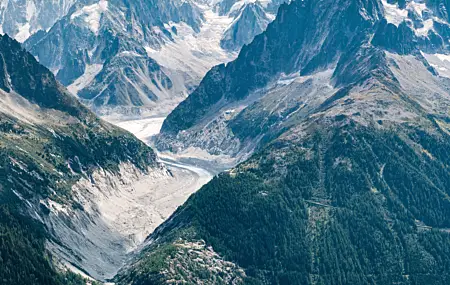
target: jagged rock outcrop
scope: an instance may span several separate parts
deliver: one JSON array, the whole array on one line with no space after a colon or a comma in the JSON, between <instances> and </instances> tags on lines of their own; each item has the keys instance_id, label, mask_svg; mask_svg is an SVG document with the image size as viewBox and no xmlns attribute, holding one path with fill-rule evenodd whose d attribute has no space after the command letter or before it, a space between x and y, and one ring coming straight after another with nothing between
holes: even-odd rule
<instances>
[{"instance_id":1,"label":"jagged rock outcrop","mask_svg":"<svg viewBox=\"0 0 450 285\"><path fill-rule=\"evenodd\" d=\"M61 0L57 1L35 0L2 0L0 4L0 33L2 34L6 33L21 42L23 42L33 34L41 30L47 30L51 28L56 21L65 16L76 0Z\"/></svg>"},{"instance_id":2,"label":"jagged rock outcrop","mask_svg":"<svg viewBox=\"0 0 450 285\"><path fill-rule=\"evenodd\" d=\"M235 50L239 50L243 45L248 44L252 41L254 37L264 31L271 20L267 15L262 6L257 2L255 3L245 4L236 12L238 15L230 26L224 34L221 41L221 45L224 49Z\"/></svg>"},{"instance_id":3,"label":"jagged rock outcrop","mask_svg":"<svg viewBox=\"0 0 450 285\"><path fill-rule=\"evenodd\" d=\"M59 270L57 266L74 266L100 279L113 275L124 259L115 258L116 269L110 267L113 254L106 249L124 247L122 254L126 254L128 238L115 231L105 220L98 208L97 200L91 197L95 191L109 191L111 196L116 195L129 176L136 180L140 177L152 175L170 175L156 160L156 155L152 150L132 135L98 118L84 106L57 81L52 73L42 65L15 40L6 35L0 37L0 207L2 217L0 227L5 238L0 249L7 262L2 262L0 274L4 284L82 284L81 278L63 273L68 269ZM103 188L99 173L107 176L112 185ZM73 246L85 243L85 248Z\"/></svg>"},{"instance_id":4,"label":"jagged rock outcrop","mask_svg":"<svg viewBox=\"0 0 450 285\"><path fill-rule=\"evenodd\" d=\"M49 30L37 32L26 41L24 45L42 64L54 72L57 78L96 112L102 115L118 113L128 115L166 115L197 86L203 76L213 65L231 60L243 45L250 42L254 36L264 30L279 4L276 0L270 5L234 3L233 9L222 15L215 10L218 3L207 1L182 1L178 0L164 1L141 1L102 0L98 1L80 1L75 3L63 18L56 22ZM172 84L160 84L156 78L166 78L170 80ZM154 68L141 68L151 61ZM112 71L120 77L110 76Z\"/></svg>"}]
</instances>

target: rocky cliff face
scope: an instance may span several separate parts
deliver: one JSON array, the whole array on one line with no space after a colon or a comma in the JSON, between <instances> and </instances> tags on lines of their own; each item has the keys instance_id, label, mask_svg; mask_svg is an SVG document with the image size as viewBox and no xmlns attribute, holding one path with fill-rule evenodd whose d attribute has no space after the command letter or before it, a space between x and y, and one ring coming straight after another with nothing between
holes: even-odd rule
<instances>
[{"instance_id":1,"label":"rocky cliff face","mask_svg":"<svg viewBox=\"0 0 450 285\"><path fill-rule=\"evenodd\" d=\"M51 28L55 22L64 16L75 2L75 0L53 0L49 1L35 0L3 0L0 4L0 33L2 34L6 33L22 43L24 41L29 37L40 30L47 30Z\"/></svg>"},{"instance_id":2,"label":"rocky cliff face","mask_svg":"<svg viewBox=\"0 0 450 285\"><path fill-rule=\"evenodd\" d=\"M168 71L162 70L160 66L149 58L145 49L147 45L158 46L166 38L170 38L170 33L162 24L170 22L185 22L194 30L198 30L201 24L202 16L199 10L188 2L182 3L176 1L154 2L126 1L103 1L77 2L67 15L59 21L47 32L38 33L25 43L25 47L33 53L39 61L53 71L58 79L94 109L104 106L111 107L121 106L154 108L158 101L171 100L180 100L183 96L184 86L175 81L180 79L175 76L168 79Z\"/></svg>"},{"instance_id":3,"label":"rocky cliff face","mask_svg":"<svg viewBox=\"0 0 450 285\"><path fill-rule=\"evenodd\" d=\"M212 69L194 92L169 115L162 128L162 135L158 143L161 149L181 150L193 146L209 149L212 154L220 152L235 155L241 151L251 149L274 136L285 127L284 122L291 117L290 113L301 108L303 103L298 102L297 92L304 93L295 87L295 82L306 80L314 92L331 92L345 86L349 86L375 72L391 77L387 68L378 66L380 61L385 62L387 53L413 56L422 62L433 76L446 77L445 55L448 51L445 28L448 24L446 18L434 8L437 4L410 1L403 6L382 1L354 2L339 3L335 8L323 9L321 2L315 6L301 1L281 8L275 21L269 25L266 32L256 38L248 47L244 47L236 60L226 65L219 65ZM357 49L359 57L367 57L368 67L358 66L351 56ZM220 125L220 134L207 135ZM226 146L231 143L240 147L231 149ZM277 100L272 105L268 100ZM286 13L291 14L289 18L284 17ZM327 79L319 82L324 75ZM434 80L430 85L435 85Z\"/></svg>"},{"instance_id":4,"label":"rocky cliff face","mask_svg":"<svg viewBox=\"0 0 450 285\"><path fill-rule=\"evenodd\" d=\"M232 50L239 50L243 45L248 44L253 40L254 36L263 32L271 21L270 17L264 10L264 9L259 2L254 3L244 4L239 10L231 12L238 14L224 34L221 43L221 48Z\"/></svg>"},{"instance_id":5,"label":"rocky cliff face","mask_svg":"<svg viewBox=\"0 0 450 285\"><path fill-rule=\"evenodd\" d=\"M10 284L73 284L61 279L50 261L69 266L74 266L101 279L114 275L113 265L120 266L120 257L114 261L107 249L124 247L123 256L132 243L130 238L118 232L107 223L99 205L98 192L109 190L108 195L114 196L128 186L126 180L152 176L171 176L156 161L155 153L132 135L101 120L85 107L58 82L50 71L38 63L35 58L21 47L20 43L7 36L0 36L0 45L0 206L2 213L1 227L4 234L12 237L14 246L1 246L2 256L8 256L8 264L1 265L1 279ZM18 221L14 231L6 225ZM14 235L31 228L26 235ZM34 245L30 250L25 250L30 243ZM19 256L13 255L23 249ZM17 263L27 264L20 267Z\"/></svg>"},{"instance_id":6,"label":"rocky cliff face","mask_svg":"<svg viewBox=\"0 0 450 285\"><path fill-rule=\"evenodd\" d=\"M263 31L273 17L271 13L276 5L245 4L237 3L225 14L221 16L217 10L217 3L197 1L118 1L105 1L80 1L74 4L68 13L47 31L40 31L26 41L25 46L40 62L54 72L58 79L98 113L105 114L117 112L130 115L144 113L158 114L158 112L167 113L195 87L207 70L215 64L231 60L243 44L249 43L254 36Z\"/></svg>"},{"instance_id":7,"label":"rocky cliff face","mask_svg":"<svg viewBox=\"0 0 450 285\"><path fill-rule=\"evenodd\" d=\"M450 213L449 196L449 117L450 96L447 69L448 50L445 35L439 27L448 25L444 12L445 3L410 1L395 3L376 0L325 1L296 1L281 7L276 18L261 35L241 50L239 57L231 63L213 68L194 92L174 110L164 123L158 146L175 149L196 146L209 150L236 155L250 145L255 152L251 158L215 179L200 190L148 239L145 250L118 274L116 281L120 284L164 283L168 280L183 280L186 275L206 283L268 284L445 284L449 279L448 270ZM193 257L184 244L204 244L213 257L232 264L220 267L224 279L212 279L217 270L210 267L212 260L204 258L205 250ZM180 264L172 259L179 255Z\"/></svg>"}]
</instances>

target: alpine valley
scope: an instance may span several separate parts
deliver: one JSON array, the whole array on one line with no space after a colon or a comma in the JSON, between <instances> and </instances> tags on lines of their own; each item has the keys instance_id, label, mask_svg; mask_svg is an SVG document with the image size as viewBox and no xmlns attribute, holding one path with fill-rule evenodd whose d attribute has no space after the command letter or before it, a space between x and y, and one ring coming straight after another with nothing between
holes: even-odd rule
<instances>
[{"instance_id":1,"label":"alpine valley","mask_svg":"<svg viewBox=\"0 0 450 285\"><path fill-rule=\"evenodd\" d=\"M151 232L168 217L195 191L211 178L209 173L180 165L166 166L160 162L153 150L129 133L100 119L85 107L57 81L52 73L40 64L16 41L6 35L0 37L0 237L0 284L85 284L85 278L103 281L113 277L126 260L129 253L138 247Z\"/></svg>"},{"instance_id":2,"label":"alpine valley","mask_svg":"<svg viewBox=\"0 0 450 285\"><path fill-rule=\"evenodd\" d=\"M305 284L450 285L450 0L113 0L2 0L0 14L2 33L0 44L0 284Z\"/></svg>"}]
</instances>

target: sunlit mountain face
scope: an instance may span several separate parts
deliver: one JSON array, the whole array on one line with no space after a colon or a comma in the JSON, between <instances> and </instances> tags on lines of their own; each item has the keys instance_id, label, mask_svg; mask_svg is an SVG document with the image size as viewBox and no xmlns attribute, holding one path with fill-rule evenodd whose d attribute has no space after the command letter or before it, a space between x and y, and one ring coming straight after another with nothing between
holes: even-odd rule
<instances>
[{"instance_id":1,"label":"sunlit mountain face","mask_svg":"<svg viewBox=\"0 0 450 285\"><path fill-rule=\"evenodd\" d=\"M102 1L80 1L73 3L68 12L47 29L36 30L33 35L27 38L24 45L44 66L48 67L69 90L99 115L129 118L137 118L141 116L165 116L197 86L207 71L215 65L233 60L242 46L251 42L254 36L262 32L273 19L280 2L261 2L231 1L226 5L220 2L200 1L161 0L139 1L100 0Z\"/></svg>"},{"instance_id":2,"label":"sunlit mountain face","mask_svg":"<svg viewBox=\"0 0 450 285\"><path fill-rule=\"evenodd\" d=\"M171 1L108 0L41 3L9 0L0 5L1 32L9 34L0 37L0 247L0 280L6 284L244 284L450 284L450 95L449 4L445 1L325 0L263 1L210 0Z\"/></svg>"}]
</instances>

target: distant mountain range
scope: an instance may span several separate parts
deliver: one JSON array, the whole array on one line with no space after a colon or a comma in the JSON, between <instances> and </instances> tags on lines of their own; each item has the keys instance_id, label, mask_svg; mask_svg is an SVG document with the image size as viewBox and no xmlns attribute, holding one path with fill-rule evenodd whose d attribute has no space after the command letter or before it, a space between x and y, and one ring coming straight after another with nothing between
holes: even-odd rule
<instances>
[{"instance_id":1,"label":"distant mountain range","mask_svg":"<svg viewBox=\"0 0 450 285\"><path fill-rule=\"evenodd\" d=\"M450 2L443 0L337 0L251 1L175 1L103 0L75 2L68 11L57 15L50 29L27 28L30 36L22 45L8 36L0 37L0 198L0 279L8 284L86 284L86 280L70 272L68 268L114 284L390 284L450 284L450 58ZM154 152L128 133L101 120L79 102L63 85L100 115L125 115L166 114L177 102L182 101L168 116L154 142L159 151L205 153L230 159L239 164L213 178L132 251L144 239L108 226L99 216L104 207L101 197L121 197L118 193L136 191L131 182L143 176L171 180L174 174L158 163ZM19 30L32 20L16 18L11 23L22 41Z\"/></svg>"},{"instance_id":2,"label":"distant mountain range","mask_svg":"<svg viewBox=\"0 0 450 285\"><path fill-rule=\"evenodd\" d=\"M20 42L23 42L33 34L41 30L45 31L51 28L55 22L66 15L76 0L49 0L2 0L0 3L0 30L1 34L5 33L14 38Z\"/></svg>"},{"instance_id":3,"label":"distant mountain range","mask_svg":"<svg viewBox=\"0 0 450 285\"><path fill-rule=\"evenodd\" d=\"M14 1L4 2L2 27L4 32L24 42L25 48L35 55L39 62L50 69L63 84L93 110L101 115L123 116L156 115L166 115L196 87L206 72L214 65L232 60L243 45L250 43L254 36L262 32L273 18L280 1L255 2L251 1L183 1L177 0L163 1L157 0L147 1L99 0L75 0L71 2L37 3L30 1L24 1L18 6Z\"/></svg>"}]
</instances>

